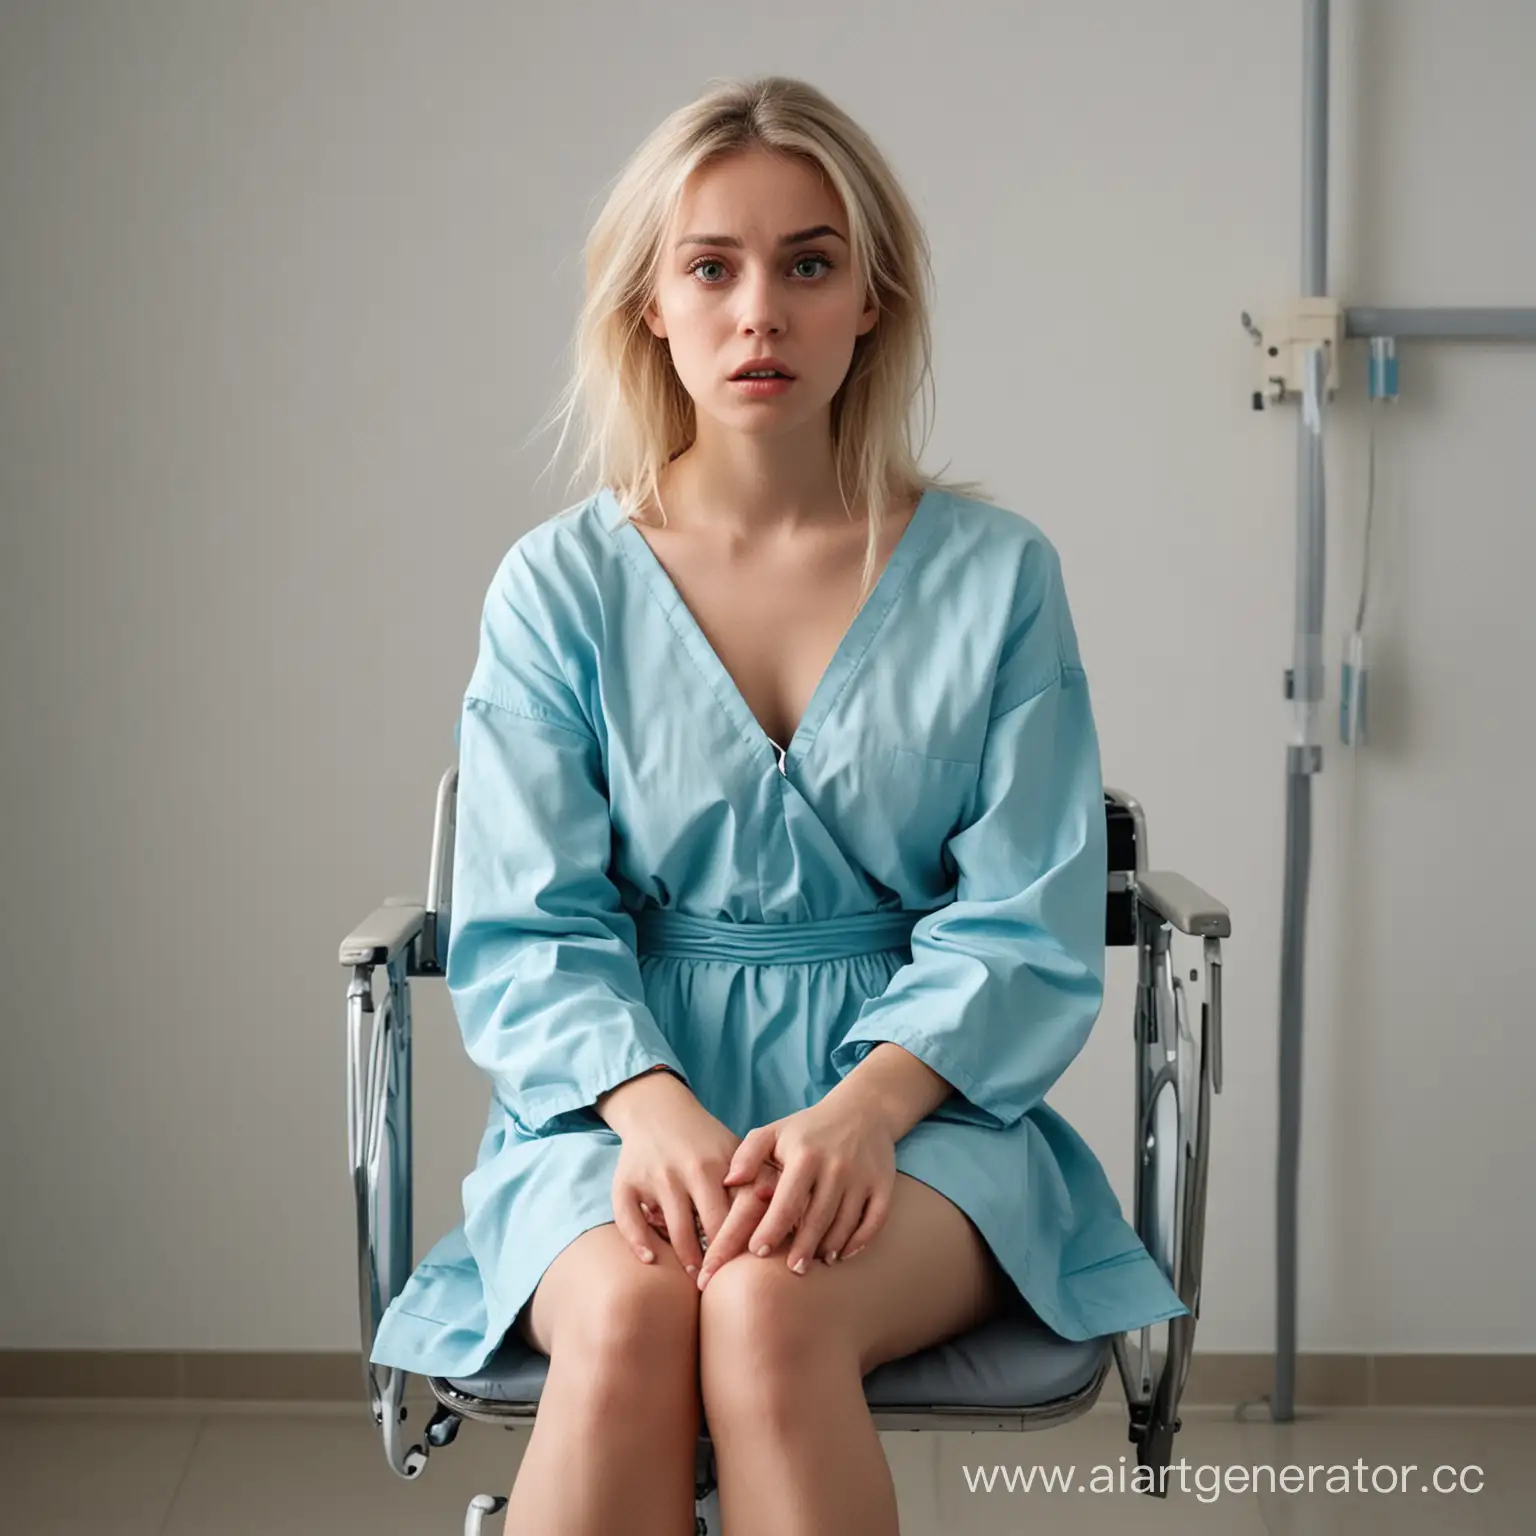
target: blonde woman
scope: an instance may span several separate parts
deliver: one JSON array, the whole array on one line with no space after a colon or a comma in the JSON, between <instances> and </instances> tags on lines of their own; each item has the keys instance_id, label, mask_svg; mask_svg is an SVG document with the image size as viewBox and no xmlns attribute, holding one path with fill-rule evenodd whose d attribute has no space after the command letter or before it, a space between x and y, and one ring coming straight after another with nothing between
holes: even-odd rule
<instances>
[{"instance_id":1,"label":"blonde woman","mask_svg":"<svg viewBox=\"0 0 1536 1536\"><path fill-rule=\"evenodd\" d=\"M869 136L810 84L779 77L721 84L662 123L625 168L592 231L569 410L584 405L597 492L517 539L491 580L459 726L460 776L447 981L469 1055L493 1083L491 1112L458 1227L429 1253L382 1320L372 1360L450 1379L479 1372L510 1330L549 1357L548 1379L506 1516L508 1531L680 1536L691 1527L693 1451L702 1420L714 1441L727 1536L888 1536L898 1530L894 1489L860 1382L869 1370L1024 1305L1072 1340L1137 1328L1186 1311L1126 1221L1093 1153L1043 1099L1084 1043L1102 1005L1107 855L1097 736L1056 550L1033 521L919 471L909 440L909 404L929 370L925 240L907 198Z\"/></svg>"}]
</instances>

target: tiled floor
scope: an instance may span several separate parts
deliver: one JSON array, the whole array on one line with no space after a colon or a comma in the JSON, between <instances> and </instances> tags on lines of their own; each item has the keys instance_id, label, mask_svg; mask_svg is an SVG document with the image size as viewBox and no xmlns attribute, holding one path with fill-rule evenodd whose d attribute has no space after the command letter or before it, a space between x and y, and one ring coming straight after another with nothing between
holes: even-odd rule
<instances>
[{"instance_id":1,"label":"tiled floor","mask_svg":"<svg viewBox=\"0 0 1536 1536\"><path fill-rule=\"evenodd\" d=\"M1024 1531L1080 1536L1215 1532L1267 1536L1429 1536L1513 1536L1536 1529L1536 1414L1301 1411L1295 1423L1274 1425L1259 1406L1241 1423L1228 1411L1187 1409L1175 1452L1189 1463L1187 1491L1173 1483L1166 1501L1131 1492L1009 1491L1001 1480L1055 1468L1086 1485L1097 1468L1135 1467L1121 1408L1104 1403L1075 1423L1036 1435L890 1432L882 1436L898 1488L903 1536L993 1536ZM389 1473L368 1415L357 1405L311 1407L30 1404L0 1402L0 1531L19 1536L387 1536L458 1536L471 1494L509 1490L527 1433L465 1423L454 1445L434 1453L421 1480L408 1484ZM1316 1491L1234 1491L1238 1468L1279 1477L1286 1466L1318 1467ZM1353 1483L1361 1474L1385 1482L1388 1469L1415 1462L1407 1491L1326 1492L1327 1471L1346 1465ZM1475 1492L1420 1492L1436 1466L1464 1471ZM991 1471L994 1490L972 1486ZM500 1536L500 1515L486 1529Z\"/></svg>"}]
</instances>

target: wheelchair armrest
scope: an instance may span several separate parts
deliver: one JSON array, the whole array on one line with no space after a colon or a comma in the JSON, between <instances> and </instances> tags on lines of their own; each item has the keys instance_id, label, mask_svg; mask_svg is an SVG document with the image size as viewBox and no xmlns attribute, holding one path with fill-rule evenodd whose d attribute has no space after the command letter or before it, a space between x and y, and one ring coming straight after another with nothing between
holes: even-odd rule
<instances>
[{"instance_id":1,"label":"wheelchair armrest","mask_svg":"<svg viewBox=\"0 0 1536 1536\"><path fill-rule=\"evenodd\" d=\"M424 930L425 908L421 901L408 897L390 897L351 932L340 946L340 963L345 966L389 964Z\"/></svg>"},{"instance_id":2,"label":"wheelchair armrest","mask_svg":"<svg viewBox=\"0 0 1536 1536\"><path fill-rule=\"evenodd\" d=\"M1228 938L1231 934L1229 909L1182 875L1169 871L1137 872L1133 879L1138 902L1148 907L1185 934L1207 938Z\"/></svg>"}]
</instances>

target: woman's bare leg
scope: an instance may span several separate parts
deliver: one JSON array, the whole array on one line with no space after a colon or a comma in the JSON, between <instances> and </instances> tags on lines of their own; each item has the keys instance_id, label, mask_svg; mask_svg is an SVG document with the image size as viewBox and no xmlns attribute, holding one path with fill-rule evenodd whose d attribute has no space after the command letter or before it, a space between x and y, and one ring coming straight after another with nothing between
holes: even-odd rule
<instances>
[{"instance_id":1,"label":"woman's bare leg","mask_svg":"<svg viewBox=\"0 0 1536 1536\"><path fill-rule=\"evenodd\" d=\"M765 1259L745 1252L717 1270L700 1296L700 1362L703 1399L716 1458L723 1521L730 1536L898 1536L897 1506L890 1471L863 1394L862 1377L875 1366L966 1331L998 1311L1015 1290L967 1216L936 1190L899 1172L886 1222L867 1248L852 1261L811 1265L803 1277L787 1270L788 1239Z\"/></svg>"},{"instance_id":2,"label":"woman's bare leg","mask_svg":"<svg viewBox=\"0 0 1536 1536\"><path fill-rule=\"evenodd\" d=\"M611 1222L581 1233L552 1263L513 1326L551 1360L536 1419L506 1510L505 1530L551 1536L609 1536L617 1530L639 1536L678 1536L693 1529L694 1461L700 1426L697 1351L700 1292L668 1244L657 1242L655 1263L642 1263Z\"/></svg>"}]
</instances>

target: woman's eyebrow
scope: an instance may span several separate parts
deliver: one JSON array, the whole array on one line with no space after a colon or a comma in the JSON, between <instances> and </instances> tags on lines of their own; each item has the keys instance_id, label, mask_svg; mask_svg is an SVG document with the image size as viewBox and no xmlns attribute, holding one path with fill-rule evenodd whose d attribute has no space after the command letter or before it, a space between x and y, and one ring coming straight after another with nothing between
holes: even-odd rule
<instances>
[{"instance_id":1,"label":"woman's eyebrow","mask_svg":"<svg viewBox=\"0 0 1536 1536\"><path fill-rule=\"evenodd\" d=\"M741 248L744 242L738 237L721 234L692 234L682 237L677 243L675 249L691 244L698 244ZM780 237L779 246L786 246L829 235L847 243L846 238L829 225L820 225Z\"/></svg>"}]
</instances>

